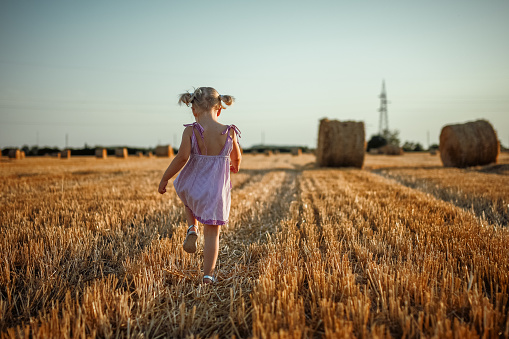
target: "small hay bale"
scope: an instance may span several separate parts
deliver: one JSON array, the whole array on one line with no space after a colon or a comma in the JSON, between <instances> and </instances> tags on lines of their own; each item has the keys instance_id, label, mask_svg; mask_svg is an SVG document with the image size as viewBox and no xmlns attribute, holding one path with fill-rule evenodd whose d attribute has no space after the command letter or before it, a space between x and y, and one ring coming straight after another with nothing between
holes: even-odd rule
<instances>
[{"instance_id":1,"label":"small hay bale","mask_svg":"<svg viewBox=\"0 0 509 339\"><path fill-rule=\"evenodd\" d=\"M302 155L302 149L297 147L295 147L291 149L291 154L294 156L298 156Z\"/></svg>"},{"instance_id":2,"label":"small hay bale","mask_svg":"<svg viewBox=\"0 0 509 339\"><path fill-rule=\"evenodd\" d=\"M115 151L115 155L117 158L121 158L126 159L128 158L128 153L127 148L116 148Z\"/></svg>"},{"instance_id":3,"label":"small hay bale","mask_svg":"<svg viewBox=\"0 0 509 339\"><path fill-rule=\"evenodd\" d=\"M20 159L25 159L26 153L25 155L25 151L20 151Z\"/></svg>"},{"instance_id":4,"label":"small hay bale","mask_svg":"<svg viewBox=\"0 0 509 339\"><path fill-rule=\"evenodd\" d=\"M155 150L155 153L157 157L173 157L174 155L173 148L170 146L172 145L166 145L162 146L157 146Z\"/></svg>"},{"instance_id":5,"label":"small hay bale","mask_svg":"<svg viewBox=\"0 0 509 339\"><path fill-rule=\"evenodd\" d=\"M147 154L147 155L149 158L153 158L154 157L153 152L150 152L150 150Z\"/></svg>"},{"instance_id":6,"label":"small hay bale","mask_svg":"<svg viewBox=\"0 0 509 339\"><path fill-rule=\"evenodd\" d=\"M64 151L60 152L60 158L63 159L70 159L71 157L71 151L69 150L62 150Z\"/></svg>"},{"instance_id":7,"label":"small hay bale","mask_svg":"<svg viewBox=\"0 0 509 339\"><path fill-rule=\"evenodd\" d=\"M403 149L396 145L385 145L379 148L379 149L382 154L389 155L403 155Z\"/></svg>"},{"instance_id":8,"label":"small hay bale","mask_svg":"<svg viewBox=\"0 0 509 339\"><path fill-rule=\"evenodd\" d=\"M365 155L365 130L363 122L345 121L322 119L320 122L318 139L318 143L316 151L316 155L317 161L320 166L339 167L355 167L362 168Z\"/></svg>"},{"instance_id":9,"label":"small hay bale","mask_svg":"<svg viewBox=\"0 0 509 339\"><path fill-rule=\"evenodd\" d=\"M106 159L107 157L107 150L104 148L96 148L95 153L95 157L101 159Z\"/></svg>"},{"instance_id":10,"label":"small hay bale","mask_svg":"<svg viewBox=\"0 0 509 339\"><path fill-rule=\"evenodd\" d=\"M21 151L18 149L10 149L8 155L9 158L12 159L17 159L17 160L21 159Z\"/></svg>"},{"instance_id":11,"label":"small hay bale","mask_svg":"<svg viewBox=\"0 0 509 339\"><path fill-rule=\"evenodd\" d=\"M431 156L436 156L437 154L437 150L435 149L431 149L429 152Z\"/></svg>"},{"instance_id":12,"label":"small hay bale","mask_svg":"<svg viewBox=\"0 0 509 339\"><path fill-rule=\"evenodd\" d=\"M439 152L442 162L445 167L456 167L460 168L472 166L479 166L497 162L497 159L500 152L500 144L493 126L487 120L477 120L479 121L469 122L463 124L447 125L443 127L440 136Z\"/></svg>"},{"instance_id":13,"label":"small hay bale","mask_svg":"<svg viewBox=\"0 0 509 339\"><path fill-rule=\"evenodd\" d=\"M61 158L61 153L59 152L54 152L50 154L51 157L59 159Z\"/></svg>"},{"instance_id":14,"label":"small hay bale","mask_svg":"<svg viewBox=\"0 0 509 339\"><path fill-rule=\"evenodd\" d=\"M135 153L137 154L136 155L141 158L144 156L143 152L139 151Z\"/></svg>"},{"instance_id":15,"label":"small hay bale","mask_svg":"<svg viewBox=\"0 0 509 339\"><path fill-rule=\"evenodd\" d=\"M271 150L265 150L264 153L266 156L272 156L273 155L273 151Z\"/></svg>"}]
</instances>

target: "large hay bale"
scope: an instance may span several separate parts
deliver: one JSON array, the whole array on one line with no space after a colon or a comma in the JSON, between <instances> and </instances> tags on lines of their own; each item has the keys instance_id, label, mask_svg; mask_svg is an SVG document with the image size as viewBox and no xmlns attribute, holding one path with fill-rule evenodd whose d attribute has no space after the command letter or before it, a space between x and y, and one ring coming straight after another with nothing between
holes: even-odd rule
<instances>
[{"instance_id":1,"label":"large hay bale","mask_svg":"<svg viewBox=\"0 0 509 339\"><path fill-rule=\"evenodd\" d=\"M320 122L317 148L316 153L317 162L320 166L341 167L355 167L362 168L365 154L365 131L363 122L345 121L322 119Z\"/></svg>"},{"instance_id":2,"label":"large hay bale","mask_svg":"<svg viewBox=\"0 0 509 339\"><path fill-rule=\"evenodd\" d=\"M155 155L158 157L173 157L174 155L173 148L170 146L172 145L166 145L162 146L157 146L155 150Z\"/></svg>"},{"instance_id":3,"label":"large hay bale","mask_svg":"<svg viewBox=\"0 0 509 339\"><path fill-rule=\"evenodd\" d=\"M10 149L8 155L9 158L12 159L21 159L21 151L18 149Z\"/></svg>"},{"instance_id":4,"label":"large hay bale","mask_svg":"<svg viewBox=\"0 0 509 339\"><path fill-rule=\"evenodd\" d=\"M127 148L116 148L115 151L115 155L117 158L121 158L125 159L128 158L128 153Z\"/></svg>"},{"instance_id":5,"label":"large hay bale","mask_svg":"<svg viewBox=\"0 0 509 339\"><path fill-rule=\"evenodd\" d=\"M95 152L95 156L96 158L105 159L107 158L107 150L104 148L96 148Z\"/></svg>"},{"instance_id":6,"label":"large hay bale","mask_svg":"<svg viewBox=\"0 0 509 339\"><path fill-rule=\"evenodd\" d=\"M456 167L463 168L463 167L484 165L496 162L500 151L500 145L495 131L489 122L485 120L477 120L479 121L469 122L463 124L447 125L443 127L440 136L440 140L439 151L442 162L445 167Z\"/></svg>"}]
</instances>

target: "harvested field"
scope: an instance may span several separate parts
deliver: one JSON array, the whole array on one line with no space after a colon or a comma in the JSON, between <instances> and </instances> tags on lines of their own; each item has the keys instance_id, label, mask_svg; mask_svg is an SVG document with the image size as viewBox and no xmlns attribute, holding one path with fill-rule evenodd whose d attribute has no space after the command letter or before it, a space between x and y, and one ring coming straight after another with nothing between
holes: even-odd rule
<instances>
[{"instance_id":1,"label":"harvested field","mask_svg":"<svg viewBox=\"0 0 509 339\"><path fill-rule=\"evenodd\" d=\"M216 286L201 286L201 247L195 255L186 254L181 247L186 228L182 206L173 190L162 196L157 193L158 182L170 159L130 157L126 160L75 156L64 162L49 158L28 158L20 162L1 158L0 257L0 332L2 337L207 337L397 337L509 337L509 259L506 248L509 241L508 222L496 207L497 218L477 212L489 205L508 204L507 184L509 157L501 153L498 165L463 170L440 167L440 159L426 154L406 154L400 157L365 155L364 170L316 168L314 155L292 156L286 153L269 157L245 155L240 173L233 175L231 223L222 229ZM435 192L442 191L470 198L470 208Z\"/></svg>"}]
</instances>

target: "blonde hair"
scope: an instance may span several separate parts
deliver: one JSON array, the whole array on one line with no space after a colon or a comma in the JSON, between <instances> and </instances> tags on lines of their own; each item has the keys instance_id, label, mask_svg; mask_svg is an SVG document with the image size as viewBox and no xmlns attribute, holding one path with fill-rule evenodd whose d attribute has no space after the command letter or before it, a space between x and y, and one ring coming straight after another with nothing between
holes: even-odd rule
<instances>
[{"instance_id":1,"label":"blonde hair","mask_svg":"<svg viewBox=\"0 0 509 339\"><path fill-rule=\"evenodd\" d=\"M226 95L220 95L214 88L210 87L200 87L195 89L194 93L189 93L189 92L181 94L178 103L180 105L184 104L187 106L193 104L204 110L209 110L213 108L224 108L223 103L228 106L232 105L235 100L234 96Z\"/></svg>"}]
</instances>

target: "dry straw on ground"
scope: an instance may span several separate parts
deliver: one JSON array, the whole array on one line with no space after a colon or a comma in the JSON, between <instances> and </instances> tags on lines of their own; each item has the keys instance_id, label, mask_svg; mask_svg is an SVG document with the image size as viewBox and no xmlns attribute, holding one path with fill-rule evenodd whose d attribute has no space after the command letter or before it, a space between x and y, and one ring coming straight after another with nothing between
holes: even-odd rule
<instances>
[{"instance_id":1,"label":"dry straw on ground","mask_svg":"<svg viewBox=\"0 0 509 339\"><path fill-rule=\"evenodd\" d=\"M126 159L128 157L128 153L127 148L116 148L115 151L115 155L117 158L121 158Z\"/></svg>"},{"instance_id":2,"label":"dry straw on ground","mask_svg":"<svg viewBox=\"0 0 509 339\"><path fill-rule=\"evenodd\" d=\"M346 121L342 122L337 120L322 119L320 122L317 147L316 152L317 161L320 166L339 167L355 167L362 168L365 154L365 131L363 122Z\"/></svg>"},{"instance_id":3,"label":"dry straw on ground","mask_svg":"<svg viewBox=\"0 0 509 339\"><path fill-rule=\"evenodd\" d=\"M463 124L447 125L443 127L440 136L440 142L439 149L442 162L445 167L456 167L463 168L463 167L484 165L496 162L500 151L500 145L495 131L492 125L486 120L477 120L479 121L469 122Z\"/></svg>"},{"instance_id":4,"label":"dry straw on ground","mask_svg":"<svg viewBox=\"0 0 509 339\"><path fill-rule=\"evenodd\" d=\"M463 191L475 195L478 172L500 183L508 174L501 168L453 169L440 167L438 158L424 153L401 156L366 156L366 168L378 168L378 172L354 169L316 168L314 156L307 154L297 157L285 154L265 158L245 155L240 173L233 175L232 206L229 225L222 228L216 286L201 285L202 239L197 253L192 256L181 250L186 228L182 206L173 190L162 196L156 193L159 180L170 159L100 161L82 156L59 162L45 158L0 162L0 221L0 336L7 338L21 337L48 338L211 338L294 338L299 337L352 338L496 338L509 336L509 259L506 248L509 241L508 225L475 214L477 201L472 199L472 208L465 208L428 193L422 186L408 187L379 174L384 167L387 171L408 170L412 165L439 171L431 177L445 177L432 183L437 189L448 190L446 175L462 177L456 183ZM507 193L493 190L484 193L483 205L508 200ZM404 175L422 177L418 168Z\"/></svg>"},{"instance_id":5,"label":"dry straw on ground","mask_svg":"<svg viewBox=\"0 0 509 339\"><path fill-rule=\"evenodd\" d=\"M96 148L95 151L95 156L96 158L105 159L107 158L107 150L104 148Z\"/></svg>"},{"instance_id":6,"label":"dry straw on ground","mask_svg":"<svg viewBox=\"0 0 509 339\"><path fill-rule=\"evenodd\" d=\"M166 145L164 146L157 146L155 150L155 155L158 157L172 157L174 156L174 152L172 147L170 146L172 145Z\"/></svg>"}]
</instances>

